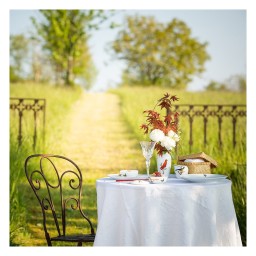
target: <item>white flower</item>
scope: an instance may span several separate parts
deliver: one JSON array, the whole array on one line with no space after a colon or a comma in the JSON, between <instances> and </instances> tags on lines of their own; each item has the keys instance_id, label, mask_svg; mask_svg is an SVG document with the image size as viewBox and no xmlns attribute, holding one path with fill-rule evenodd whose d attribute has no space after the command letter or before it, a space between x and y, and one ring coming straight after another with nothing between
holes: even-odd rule
<instances>
[{"instance_id":1,"label":"white flower","mask_svg":"<svg viewBox=\"0 0 256 256\"><path fill-rule=\"evenodd\" d=\"M171 130L168 132L168 136L174 140L176 142L178 142L180 138L178 134Z\"/></svg>"},{"instance_id":2,"label":"white flower","mask_svg":"<svg viewBox=\"0 0 256 256\"><path fill-rule=\"evenodd\" d=\"M163 140L165 136L164 132L159 129L153 129L155 130L151 131L150 135L150 139L155 142L159 142Z\"/></svg>"},{"instance_id":3,"label":"white flower","mask_svg":"<svg viewBox=\"0 0 256 256\"><path fill-rule=\"evenodd\" d=\"M176 146L176 144L175 140L174 140L171 138L167 136L165 136L161 142L161 146L164 147L168 150L170 150Z\"/></svg>"}]
</instances>

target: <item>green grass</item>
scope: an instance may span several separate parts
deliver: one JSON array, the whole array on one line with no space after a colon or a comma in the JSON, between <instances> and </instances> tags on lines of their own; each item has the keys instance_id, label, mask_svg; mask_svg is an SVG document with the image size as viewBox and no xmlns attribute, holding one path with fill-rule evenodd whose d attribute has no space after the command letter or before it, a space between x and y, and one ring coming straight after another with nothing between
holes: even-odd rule
<instances>
[{"instance_id":1,"label":"green grass","mask_svg":"<svg viewBox=\"0 0 256 256\"><path fill-rule=\"evenodd\" d=\"M42 140L42 133L40 127L42 127L42 117L40 117L39 130L39 136L35 150L33 150L32 144L33 128L32 115L28 112L24 114L23 138L22 146L18 148L17 135L17 126L18 118L17 113L11 111L10 114L10 245L33 245L33 240L36 244L37 240L29 239L33 232L31 229L31 211L33 208L31 194L31 188L28 187L28 183L25 177L24 168L24 163L27 156L34 153L49 153L62 154L61 139L69 127L68 120L69 116L68 115L72 105L81 95L81 89L79 88L72 89L61 87L53 87L48 85L28 84L14 84L10 86L10 97L20 97L45 98L47 102L46 109L46 139L44 144Z\"/></svg>"},{"instance_id":2,"label":"green grass","mask_svg":"<svg viewBox=\"0 0 256 256\"><path fill-rule=\"evenodd\" d=\"M139 140L148 139L148 135L144 135L142 130L140 129L140 125L146 121L144 110L152 109L155 105L157 100L166 92L168 92L173 95L177 95L180 99L176 104L246 104L245 94L228 92L223 93L213 92L197 92L173 91L157 88L124 87L122 88L110 91L116 94L121 98L121 106L124 117L131 130ZM222 133L223 143L223 149L221 152L219 149L217 133L217 124L216 120L209 120L208 137L209 145L205 148L203 148L203 138L202 134L203 125L202 118L195 118L193 126L193 138L194 142L192 150L195 152L200 151L204 149L206 153L213 155L220 164L220 166L226 163L245 163L246 159L245 149L246 135L246 119L244 118L239 119L237 129L237 147L233 150L231 137L232 123L228 120L224 120ZM189 149L188 143L189 135L189 128L187 118L180 117L181 140L179 144L179 154L189 154Z\"/></svg>"},{"instance_id":3,"label":"green grass","mask_svg":"<svg viewBox=\"0 0 256 256\"><path fill-rule=\"evenodd\" d=\"M237 144L234 149L232 145L232 124L231 119L223 121L223 128L222 132L223 144L222 148L219 147L218 140L218 130L217 121L210 120L208 128L208 145L204 147L202 134L203 130L203 122L198 118L194 119L193 130L193 145L192 152L189 151L189 124L186 118L181 117L180 120L181 140L180 140L177 154L172 153L173 163L177 162L177 156L191 153L195 153L203 151L215 159L218 163L218 167L212 170L213 172L227 175L232 181L232 186L233 198L242 237L243 244L246 245L246 169L244 166L246 163L246 118L239 119L237 126ZM146 87L124 87L110 91L116 94L121 98L121 106L124 117L132 133L134 133L138 140L149 140L148 135L144 135L139 126L146 121L145 115L143 113L144 110L153 109L158 99L162 97L164 93L168 92L172 95L177 95L179 99L178 104L246 104L246 94L233 92L197 92L175 91L160 88ZM156 158L152 157L151 166L156 167Z\"/></svg>"}]
</instances>

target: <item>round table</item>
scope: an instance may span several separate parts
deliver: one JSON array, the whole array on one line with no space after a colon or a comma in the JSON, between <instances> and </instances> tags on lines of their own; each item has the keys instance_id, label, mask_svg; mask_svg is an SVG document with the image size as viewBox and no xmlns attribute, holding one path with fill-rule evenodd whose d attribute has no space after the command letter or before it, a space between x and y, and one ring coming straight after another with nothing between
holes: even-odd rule
<instances>
[{"instance_id":1,"label":"round table","mask_svg":"<svg viewBox=\"0 0 256 256\"><path fill-rule=\"evenodd\" d=\"M125 182L117 182L109 178L104 178L96 181L97 199L98 223L94 246L242 246L240 234L232 198L231 186L232 182L226 178L215 183L192 183L181 179L173 178L169 178L165 184L152 184L136 185Z\"/></svg>"}]
</instances>

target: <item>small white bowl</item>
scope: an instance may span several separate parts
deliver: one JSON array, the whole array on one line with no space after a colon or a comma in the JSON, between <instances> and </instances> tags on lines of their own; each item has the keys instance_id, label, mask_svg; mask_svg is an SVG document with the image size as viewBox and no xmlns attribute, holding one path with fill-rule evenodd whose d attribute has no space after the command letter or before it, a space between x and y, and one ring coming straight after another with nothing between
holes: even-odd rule
<instances>
[{"instance_id":1,"label":"small white bowl","mask_svg":"<svg viewBox=\"0 0 256 256\"><path fill-rule=\"evenodd\" d=\"M120 170L119 174L121 175L119 176L126 176L126 174L127 170Z\"/></svg>"},{"instance_id":2,"label":"small white bowl","mask_svg":"<svg viewBox=\"0 0 256 256\"><path fill-rule=\"evenodd\" d=\"M138 176L138 170L121 170L120 173L121 176L131 177L135 177Z\"/></svg>"},{"instance_id":3,"label":"small white bowl","mask_svg":"<svg viewBox=\"0 0 256 256\"><path fill-rule=\"evenodd\" d=\"M138 170L127 170L126 175L128 177L134 177L138 176Z\"/></svg>"}]
</instances>

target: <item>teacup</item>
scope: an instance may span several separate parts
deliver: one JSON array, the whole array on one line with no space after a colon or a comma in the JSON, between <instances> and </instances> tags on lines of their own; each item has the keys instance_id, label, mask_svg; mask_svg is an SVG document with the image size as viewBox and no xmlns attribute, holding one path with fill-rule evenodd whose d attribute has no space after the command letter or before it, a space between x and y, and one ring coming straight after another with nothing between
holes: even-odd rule
<instances>
[{"instance_id":1,"label":"teacup","mask_svg":"<svg viewBox=\"0 0 256 256\"><path fill-rule=\"evenodd\" d=\"M184 165L174 165L174 171L176 175L177 178L181 178L180 176L184 174L188 174L188 167Z\"/></svg>"}]
</instances>

